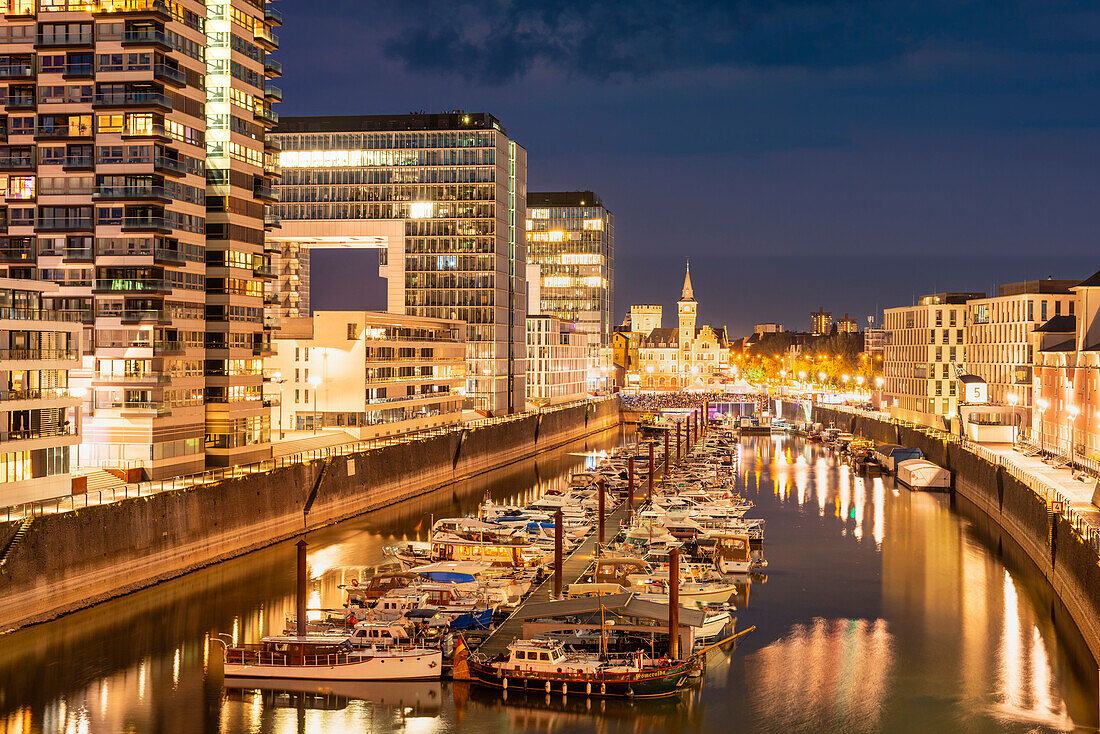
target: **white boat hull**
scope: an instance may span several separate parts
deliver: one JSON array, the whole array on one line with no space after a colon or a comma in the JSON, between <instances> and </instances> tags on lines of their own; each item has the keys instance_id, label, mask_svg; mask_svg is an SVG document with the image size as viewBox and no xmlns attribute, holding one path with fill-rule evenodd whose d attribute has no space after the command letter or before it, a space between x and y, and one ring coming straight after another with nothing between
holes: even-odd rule
<instances>
[{"instance_id":1,"label":"white boat hull","mask_svg":"<svg viewBox=\"0 0 1100 734\"><path fill-rule=\"evenodd\" d=\"M406 654L387 654L377 655L365 654L358 658L353 655L350 662L328 665L313 665L225 664L224 673L225 677L241 677L258 679L346 681L393 680L427 680L440 678L442 669L442 652L438 650L417 649Z\"/></svg>"}]
</instances>

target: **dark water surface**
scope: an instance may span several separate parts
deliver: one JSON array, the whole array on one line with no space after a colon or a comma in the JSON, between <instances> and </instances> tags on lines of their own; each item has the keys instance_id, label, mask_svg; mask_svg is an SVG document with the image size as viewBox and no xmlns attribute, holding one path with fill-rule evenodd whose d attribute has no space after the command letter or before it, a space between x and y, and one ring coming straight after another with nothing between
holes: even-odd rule
<instances>
[{"instance_id":1,"label":"dark water surface","mask_svg":"<svg viewBox=\"0 0 1100 734\"><path fill-rule=\"evenodd\" d=\"M950 497L896 489L891 479L860 479L820 447L793 437L746 437L739 468L745 493L758 504L753 514L767 518L767 577L756 577L740 596L739 627L757 626L734 653L711 655L703 684L673 700L634 703L537 696L508 698L461 684L419 683L350 684L319 696L216 689L203 679L205 639L224 632L246 643L280 630L293 607L294 549L288 542L65 618L0 638L0 734L39 732L217 732L238 733L405 732L412 734L535 732L708 732L712 731L965 732L1096 731L1098 704L1097 667L1076 632L1051 622L1050 588L1034 570L999 553L979 529L952 510ZM382 548L398 539L423 538L433 518L472 511L487 491L496 499L529 500L589 460L583 453L610 448L624 439L615 431L534 460L530 460L401 506L310 533L311 607L336 607L343 599L338 586L382 560Z\"/></svg>"}]
</instances>

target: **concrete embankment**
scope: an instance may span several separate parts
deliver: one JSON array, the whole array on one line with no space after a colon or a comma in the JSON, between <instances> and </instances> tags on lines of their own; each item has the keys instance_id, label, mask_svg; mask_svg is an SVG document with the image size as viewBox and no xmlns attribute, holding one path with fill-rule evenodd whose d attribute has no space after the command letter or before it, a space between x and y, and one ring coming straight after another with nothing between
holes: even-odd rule
<instances>
[{"instance_id":1,"label":"concrete embankment","mask_svg":"<svg viewBox=\"0 0 1100 734\"><path fill-rule=\"evenodd\" d=\"M1047 579L1085 641L1095 659L1100 660L1100 558L1062 516L1050 513L1044 499L1000 465L989 462L961 445L935 436L917 428L815 405L812 419L882 443L891 443L920 448L927 459L951 471L956 495L966 501L958 504L960 510L978 510L1000 527ZM1051 610L1057 621L1058 612Z\"/></svg>"},{"instance_id":2,"label":"concrete embankment","mask_svg":"<svg viewBox=\"0 0 1100 734\"><path fill-rule=\"evenodd\" d=\"M24 537L13 547L0 574L0 632L46 620L346 518L388 506L620 425L619 402L614 399L523 416L514 420L426 438L228 480L34 519ZM0 536L6 537L7 528L0 526Z\"/></svg>"}]
</instances>

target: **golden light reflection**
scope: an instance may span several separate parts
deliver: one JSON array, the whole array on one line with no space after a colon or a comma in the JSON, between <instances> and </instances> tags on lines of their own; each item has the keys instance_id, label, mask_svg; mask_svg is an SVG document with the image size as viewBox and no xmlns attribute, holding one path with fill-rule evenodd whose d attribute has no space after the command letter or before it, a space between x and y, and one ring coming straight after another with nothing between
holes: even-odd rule
<instances>
[{"instance_id":1,"label":"golden light reflection","mask_svg":"<svg viewBox=\"0 0 1100 734\"><path fill-rule=\"evenodd\" d=\"M750 656L747 662L749 681L747 688L757 720L766 721L776 731L805 730L874 730L879 723L890 686L894 659L894 642L885 620L839 619L815 619L811 625L794 625L788 635Z\"/></svg>"}]
</instances>

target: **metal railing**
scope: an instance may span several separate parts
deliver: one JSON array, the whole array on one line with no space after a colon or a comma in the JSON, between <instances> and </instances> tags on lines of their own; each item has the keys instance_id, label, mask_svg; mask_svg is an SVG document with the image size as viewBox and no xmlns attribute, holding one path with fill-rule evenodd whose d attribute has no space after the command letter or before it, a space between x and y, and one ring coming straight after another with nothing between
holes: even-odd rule
<instances>
[{"instance_id":1,"label":"metal railing","mask_svg":"<svg viewBox=\"0 0 1100 734\"><path fill-rule=\"evenodd\" d=\"M599 398L580 400L507 416L480 419L450 426L422 429L391 437L364 439L334 446L305 450L281 457L276 457L238 466L207 470L203 472L166 479L127 484L116 488L20 504L0 509L0 518L11 520L72 511L131 498L144 497L163 492L213 484L223 481L341 456L426 440L467 430L519 421L533 414L551 413L588 404L596 404L616 399L613 395Z\"/></svg>"},{"instance_id":2,"label":"metal railing","mask_svg":"<svg viewBox=\"0 0 1100 734\"><path fill-rule=\"evenodd\" d=\"M1063 509L1062 515L1080 537L1096 553L1100 556L1100 524L1072 507L1073 501L1055 484L1031 472L1012 461L1010 456L996 452L969 439L940 429L890 417L885 413L861 410L848 406L835 405L823 407L855 415L868 416L880 421L902 426L928 434L940 440L956 443L994 465L1003 467L1006 472L1033 491L1045 503L1048 513L1052 513L1052 502L1059 501ZM1079 466L1092 468L1082 462L1079 455L1072 460ZM1045 449L1041 452L1050 457L1053 453ZM1100 472L1094 472L1094 476L1100 476Z\"/></svg>"}]
</instances>

